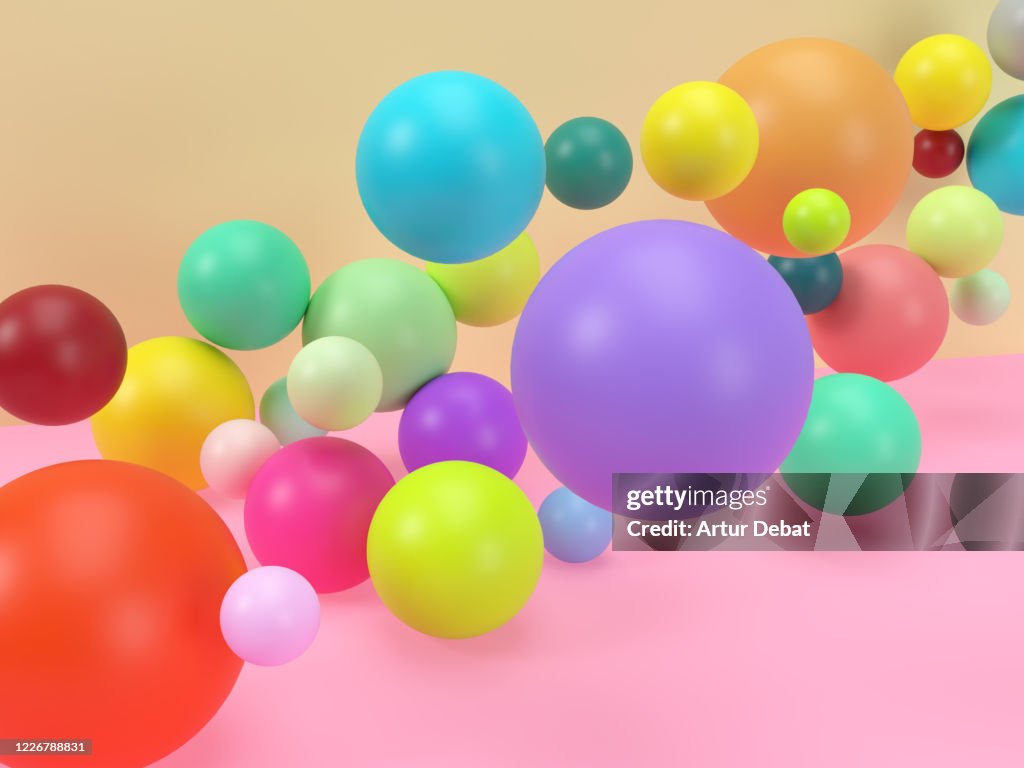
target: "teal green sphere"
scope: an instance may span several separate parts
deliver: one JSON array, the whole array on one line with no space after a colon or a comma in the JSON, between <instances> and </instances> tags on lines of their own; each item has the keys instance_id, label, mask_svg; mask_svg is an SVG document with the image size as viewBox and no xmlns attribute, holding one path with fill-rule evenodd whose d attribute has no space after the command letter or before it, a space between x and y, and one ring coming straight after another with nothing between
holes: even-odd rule
<instances>
[{"instance_id":1,"label":"teal green sphere","mask_svg":"<svg viewBox=\"0 0 1024 768\"><path fill-rule=\"evenodd\" d=\"M840 373L819 378L815 383L807 418L795 445L780 468L786 483L803 501L820 510L843 515L865 514L882 508L897 498L909 485L920 464L922 441L918 420L907 401L887 383L860 374Z\"/></svg>"},{"instance_id":2,"label":"teal green sphere","mask_svg":"<svg viewBox=\"0 0 1024 768\"><path fill-rule=\"evenodd\" d=\"M633 159L629 142L619 129L608 121L594 117L579 117L564 123L551 134L545 145L546 165L546 181L549 191L561 202L576 209L596 209L607 205L619 197L628 185L633 170Z\"/></svg>"},{"instance_id":3,"label":"teal green sphere","mask_svg":"<svg viewBox=\"0 0 1024 768\"><path fill-rule=\"evenodd\" d=\"M285 338L302 320L310 299L311 284L308 266L298 247L282 232L272 226L255 221L239 220L218 224L200 235L187 250L178 271L178 296L184 313L195 330L212 343L229 349L250 350L265 348Z\"/></svg>"}]
</instances>

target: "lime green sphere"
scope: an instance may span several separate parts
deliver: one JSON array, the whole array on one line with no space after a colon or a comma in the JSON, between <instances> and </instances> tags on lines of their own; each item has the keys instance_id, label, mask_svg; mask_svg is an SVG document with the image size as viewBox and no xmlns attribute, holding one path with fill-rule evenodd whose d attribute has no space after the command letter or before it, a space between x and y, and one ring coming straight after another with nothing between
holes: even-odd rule
<instances>
[{"instance_id":1,"label":"lime green sphere","mask_svg":"<svg viewBox=\"0 0 1024 768\"><path fill-rule=\"evenodd\" d=\"M483 259L471 262L458 264L426 263L426 271L440 286L449 300L458 321L471 326L495 326L512 319L520 314L541 276L539 255L529 235L524 232L505 248Z\"/></svg>"},{"instance_id":2,"label":"lime green sphere","mask_svg":"<svg viewBox=\"0 0 1024 768\"><path fill-rule=\"evenodd\" d=\"M783 216L783 229L789 243L806 256L819 256L831 253L838 249L849 235L851 224L850 210L842 197L829 189L815 188L802 191L793 198L786 207Z\"/></svg>"},{"instance_id":3,"label":"lime green sphere","mask_svg":"<svg viewBox=\"0 0 1024 768\"><path fill-rule=\"evenodd\" d=\"M819 378L815 383L806 422L793 448L781 467L786 482L799 497L817 509L844 515L864 514L881 508L898 497L910 483L919 466L922 448L921 431L915 414L905 399L888 384L861 374L841 373Z\"/></svg>"},{"instance_id":4,"label":"lime green sphere","mask_svg":"<svg viewBox=\"0 0 1024 768\"><path fill-rule=\"evenodd\" d=\"M304 345L326 336L339 336L353 339L367 348L379 363L383 378L381 399L377 411L399 410L422 385L448 371L454 358L456 343L456 322L452 308L442 289L423 271L407 263L392 259L377 258L357 261L346 265L329 276L312 296L303 326Z\"/></svg>"},{"instance_id":5,"label":"lime green sphere","mask_svg":"<svg viewBox=\"0 0 1024 768\"><path fill-rule=\"evenodd\" d=\"M513 481L492 468L470 462L452 461L428 465L400 479L382 500L370 524L367 547L369 571L374 587L387 608L405 624L427 635L444 638L464 638L484 634L508 622L523 608L535 589L541 571L544 550L542 529L532 503Z\"/></svg>"},{"instance_id":6,"label":"lime green sphere","mask_svg":"<svg viewBox=\"0 0 1024 768\"><path fill-rule=\"evenodd\" d=\"M310 274L304 256L288 236L272 226L256 221L238 220L218 224L200 235L189 247L180 265L178 275L178 293L181 306L188 320L198 333L214 344L235 350L252 350L267 347L286 337L301 322L310 298Z\"/></svg>"}]
</instances>

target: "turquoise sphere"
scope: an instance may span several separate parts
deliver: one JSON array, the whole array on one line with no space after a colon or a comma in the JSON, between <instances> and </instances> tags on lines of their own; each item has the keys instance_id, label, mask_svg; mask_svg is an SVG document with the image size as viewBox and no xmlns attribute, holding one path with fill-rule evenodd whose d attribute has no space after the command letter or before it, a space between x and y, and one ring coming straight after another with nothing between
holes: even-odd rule
<instances>
[{"instance_id":1,"label":"turquoise sphere","mask_svg":"<svg viewBox=\"0 0 1024 768\"><path fill-rule=\"evenodd\" d=\"M236 350L253 350L267 347L283 339L297 327L304 315L310 299L311 285L309 269L301 252L288 236L272 226L257 221L237 220L219 224L201 234L189 247L180 265L178 275L178 296L184 313L194 329L213 344Z\"/></svg>"}]
</instances>

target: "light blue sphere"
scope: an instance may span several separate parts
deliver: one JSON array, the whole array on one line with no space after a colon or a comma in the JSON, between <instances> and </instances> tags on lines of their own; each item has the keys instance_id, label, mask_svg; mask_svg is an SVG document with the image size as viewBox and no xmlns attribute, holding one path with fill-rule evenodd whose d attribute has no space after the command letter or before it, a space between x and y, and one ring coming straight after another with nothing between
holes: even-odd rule
<instances>
[{"instance_id":1,"label":"light blue sphere","mask_svg":"<svg viewBox=\"0 0 1024 768\"><path fill-rule=\"evenodd\" d=\"M999 103L985 114L976 126L970 138L967 151L967 168L970 179L975 188L989 196L1003 212L1024 216L1024 145L1024 95L1019 95Z\"/></svg>"},{"instance_id":2,"label":"light blue sphere","mask_svg":"<svg viewBox=\"0 0 1024 768\"><path fill-rule=\"evenodd\" d=\"M513 94L488 78L466 72L446 71L421 75L395 88L377 105L364 125L357 147L356 174L361 201L374 224L397 247L418 258L437 263L462 263L481 259L502 249L524 231L538 208L544 190L546 161L542 137L530 114Z\"/></svg>"},{"instance_id":3,"label":"light blue sphere","mask_svg":"<svg viewBox=\"0 0 1024 768\"><path fill-rule=\"evenodd\" d=\"M612 513L586 501L563 487L552 492L541 505L538 514L543 533L545 547L549 553L560 560L571 563L580 563L592 560L605 551L612 540L613 530Z\"/></svg>"}]
</instances>

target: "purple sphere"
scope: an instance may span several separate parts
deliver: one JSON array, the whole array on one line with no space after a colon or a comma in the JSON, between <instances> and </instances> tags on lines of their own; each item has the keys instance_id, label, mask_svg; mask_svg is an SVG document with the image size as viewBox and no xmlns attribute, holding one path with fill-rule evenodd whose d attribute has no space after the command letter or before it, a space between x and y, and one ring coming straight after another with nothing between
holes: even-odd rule
<instances>
[{"instance_id":1,"label":"purple sphere","mask_svg":"<svg viewBox=\"0 0 1024 768\"><path fill-rule=\"evenodd\" d=\"M540 281L519 319L512 351L512 389L522 425L539 458L563 485L592 504L611 509L612 473L727 472L758 473L775 471L797 439L807 414L813 383L813 352L802 310L784 280L760 255L728 234L700 225L681 221L644 221L619 226L590 238L566 254Z\"/></svg>"},{"instance_id":2,"label":"purple sphere","mask_svg":"<svg viewBox=\"0 0 1024 768\"><path fill-rule=\"evenodd\" d=\"M512 478L522 466L527 448L527 440L518 420L513 399L509 390L493 379L477 373L461 372L446 374L434 379L418 390L406 406L399 425L399 448L404 464L410 472L432 463L454 460L470 461L488 466Z\"/></svg>"}]
</instances>

